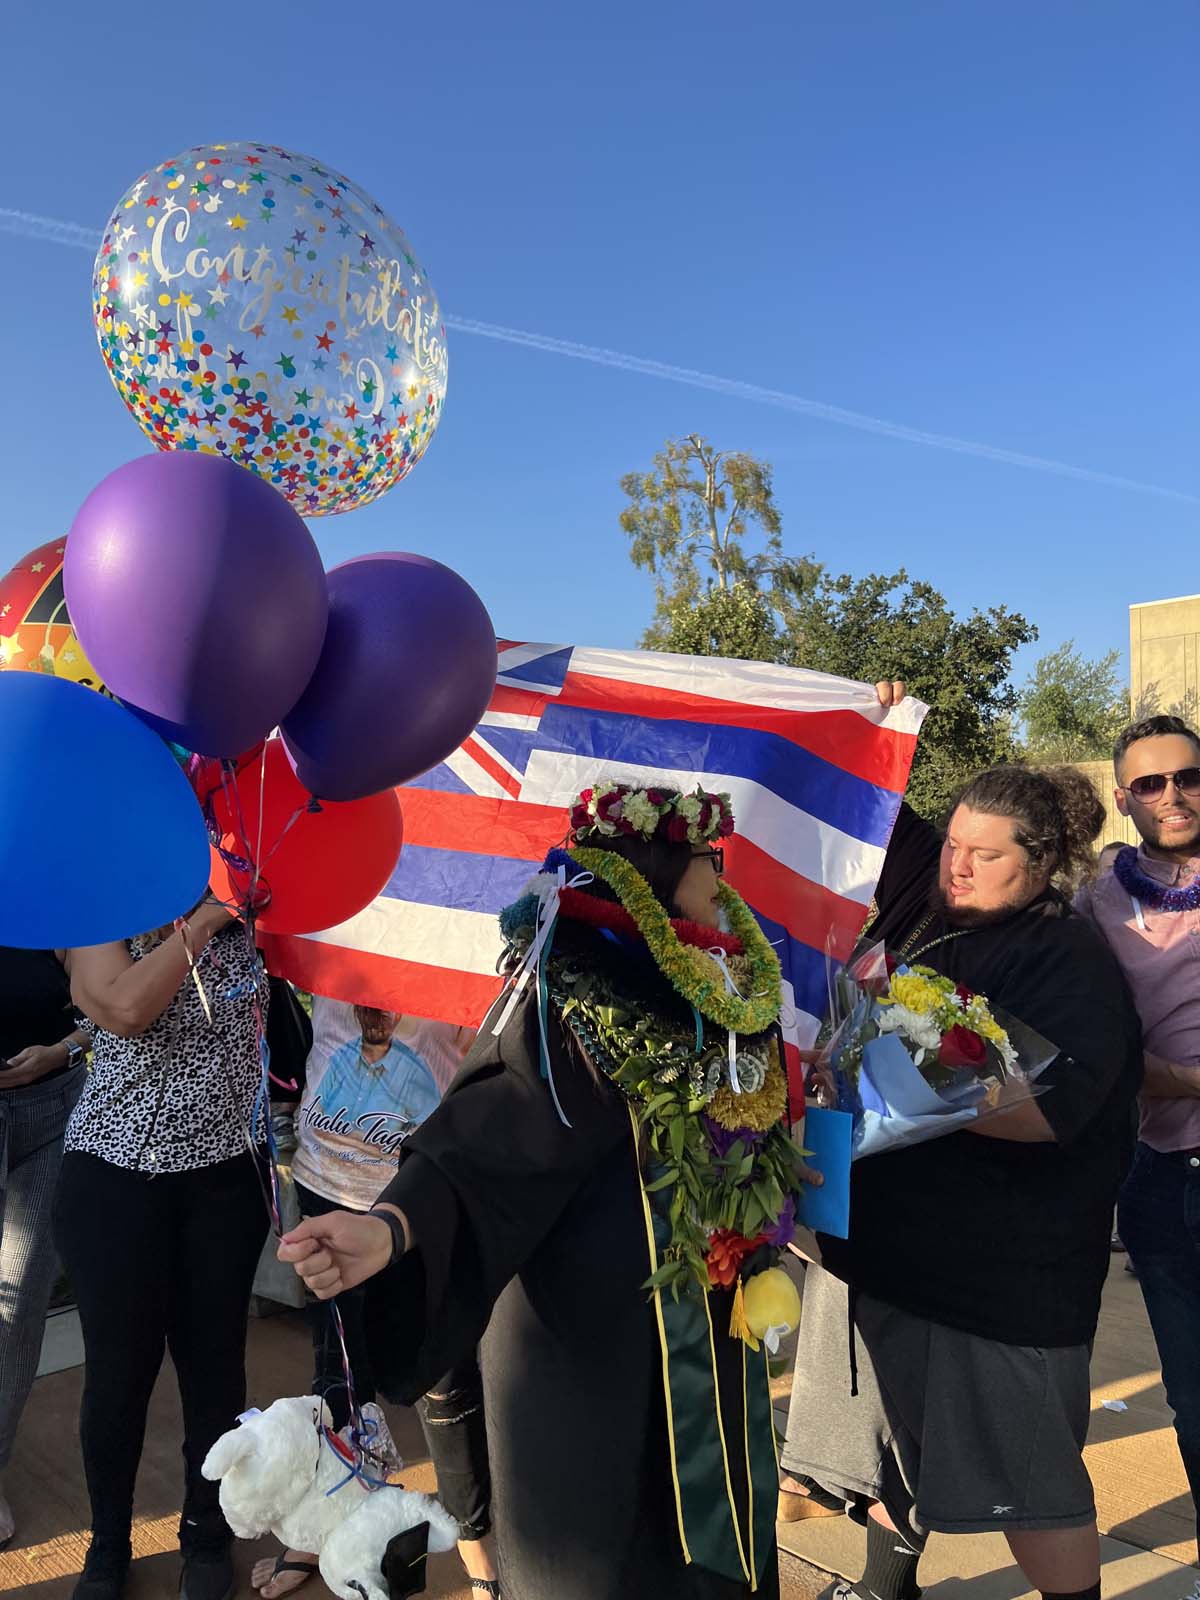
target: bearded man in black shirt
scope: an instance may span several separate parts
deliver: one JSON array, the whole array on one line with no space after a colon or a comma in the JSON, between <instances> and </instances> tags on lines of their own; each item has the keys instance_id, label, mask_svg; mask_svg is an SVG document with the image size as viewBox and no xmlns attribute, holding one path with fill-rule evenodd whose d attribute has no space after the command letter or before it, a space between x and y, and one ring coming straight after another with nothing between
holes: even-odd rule
<instances>
[{"instance_id":1,"label":"bearded man in black shirt","mask_svg":"<svg viewBox=\"0 0 1200 1600\"><path fill-rule=\"evenodd\" d=\"M1131 1109L1142 1072L1141 1028L1125 980L1103 940L1060 890L1088 865L1104 811L1082 774L1011 767L984 771L960 793L944 837L903 807L876 894L879 915L868 936L910 964L927 965L976 991L1042 1035L1061 1052L1038 1081L1039 1094L950 1135L853 1164L850 1238L819 1237L823 1265L808 1269L784 1468L784 1501L803 1511L846 1506L868 1529L868 1565L860 1584L834 1586L844 1600L913 1600L917 1562L928 1532L1003 1532L1029 1583L1050 1600L1099 1600L1099 1549L1092 1487L1081 1457L1090 1412L1089 1358L1107 1266L1114 1201L1131 1149Z\"/></svg>"}]
</instances>

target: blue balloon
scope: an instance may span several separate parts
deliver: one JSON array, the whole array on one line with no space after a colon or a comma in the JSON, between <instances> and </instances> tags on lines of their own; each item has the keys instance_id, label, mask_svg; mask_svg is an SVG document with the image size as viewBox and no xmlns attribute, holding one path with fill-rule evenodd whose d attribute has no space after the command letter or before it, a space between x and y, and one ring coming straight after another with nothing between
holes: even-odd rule
<instances>
[{"instance_id":1,"label":"blue balloon","mask_svg":"<svg viewBox=\"0 0 1200 1600\"><path fill-rule=\"evenodd\" d=\"M130 938L163 926L190 910L205 893L211 871L206 826L193 792L167 746L131 712L115 702L67 680L34 673L0 672L0 945L39 949L84 946Z\"/></svg>"}]
</instances>

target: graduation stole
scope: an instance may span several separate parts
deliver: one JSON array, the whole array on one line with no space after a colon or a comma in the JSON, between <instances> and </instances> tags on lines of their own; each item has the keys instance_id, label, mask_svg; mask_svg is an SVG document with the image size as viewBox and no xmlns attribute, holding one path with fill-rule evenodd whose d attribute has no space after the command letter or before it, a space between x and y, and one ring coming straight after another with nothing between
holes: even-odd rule
<instances>
[{"instance_id":1,"label":"graduation stole","mask_svg":"<svg viewBox=\"0 0 1200 1600\"><path fill-rule=\"evenodd\" d=\"M682 1292L652 1291L662 1357L669 1451L679 1537L684 1560L756 1590L774 1546L778 1479L778 1462L766 1344L756 1353L745 1340L731 1338L728 1310L714 1322L713 1310L729 1298L690 1286ZM673 1185L657 1187L654 1167L639 1174L651 1271L656 1274L671 1243ZM719 1370L718 1344L736 1345L734 1364L725 1359L726 1384L723 1404ZM744 1505L736 1493L730 1458L735 1450L744 1464ZM740 1396L734 1376L731 1408L729 1366L740 1362ZM640 1136L632 1106L630 1111L635 1150Z\"/></svg>"},{"instance_id":2,"label":"graduation stole","mask_svg":"<svg viewBox=\"0 0 1200 1600\"><path fill-rule=\"evenodd\" d=\"M679 1537L684 1561L756 1590L774 1540L778 1469L766 1350L751 1336L741 1309L741 1273L746 1258L783 1247L793 1228L800 1156L786 1124L786 1084L774 1029L781 1005L781 978L777 956L744 901L724 883L719 893L730 935L673 921L631 863L613 852L574 845L568 854L553 851L529 893L501 917L504 934L524 954L510 1008L523 981L537 978L544 1075L558 1105L546 1039L550 1007L594 1064L626 1096L635 1151L646 1151L638 1170L646 1229L651 1297L661 1350L669 1450ZM554 926L559 917L592 924L608 939L643 943L664 981L691 1006L693 1023L682 1027L643 1010L585 964L555 953ZM589 876L604 881L617 893L619 906L580 891Z\"/></svg>"}]
</instances>

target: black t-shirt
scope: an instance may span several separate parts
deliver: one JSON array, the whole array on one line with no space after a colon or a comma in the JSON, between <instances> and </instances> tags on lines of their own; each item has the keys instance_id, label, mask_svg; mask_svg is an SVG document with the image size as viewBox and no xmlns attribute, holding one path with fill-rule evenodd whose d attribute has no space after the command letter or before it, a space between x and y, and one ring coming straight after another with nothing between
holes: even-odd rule
<instances>
[{"instance_id":1,"label":"black t-shirt","mask_svg":"<svg viewBox=\"0 0 1200 1600\"><path fill-rule=\"evenodd\" d=\"M1086 1344L1094 1334L1108 1261L1113 1205L1131 1150L1131 1108L1142 1073L1141 1028L1130 993L1115 958L1095 929L1053 890L1011 917L949 940L915 957L916 961L962 982L1041 1034L1063 1052L1039 1079L1038 1106L1055 1132L1057 1142L1024 1144L963 1131L853 1163L850 1239L820 1238L824 1264L853 1287L932 1321L1003 1343L1047 1347ZM869 934L895 952L928 914L941 843L938 833L903 806L876 895L880 913ZM912 943L913 951L951 929L938 912Z\"/></svg>"},{"instance_id":2,"label":"black t-shirt","mask_svg":"<svg viewBox=\"0 0 1200 1600\"><path fill-rule=\"evenodd\" d=\"M65 972L52 951L0 947L0 1061L5 1061L30 1046L57 1043L73 1031L76 1025L71 1005L69 983ZM4 1075L0 1070L0 1090L4 1085Z\"/></svg>"}]
</instances>

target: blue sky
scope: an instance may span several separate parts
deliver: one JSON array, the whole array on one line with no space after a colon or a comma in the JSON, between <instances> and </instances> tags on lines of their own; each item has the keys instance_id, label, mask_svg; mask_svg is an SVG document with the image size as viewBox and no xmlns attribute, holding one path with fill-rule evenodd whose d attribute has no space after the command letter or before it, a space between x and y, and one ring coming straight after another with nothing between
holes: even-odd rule
<instances>
[{"instance_id":1,"label":"blue sky","mask_svg":"<svg viewBox=\"0 0 1200 1600\"><path fill-rule=\"evenodd\" d=\"M1200 15L1190 0L1141 5L1100 0L836 0L748 4L446 4L421 10L320 4L136 10L123 19L71 5L15 8L6 21L0 207L101 228L112 205L141 171L192 143L239 137L270 141L317 156L362 184L407 229L450 313L710 373L929 431L1176 491L1176 499L882 436L744 398L460 333L451 335L448 401L437 439L411 476L375 506L311 524L328 563L382 547L430 552L454 566L479 589L502 635L618 646L634 643L651 610L650 583L630 566L618 522L621 474L645 465L667 437L693 431L772 461L788 547L857 573L905 566L940 586L959 610L1003 602L1036 620L1046 649L1072 636L1090 653L1127 645L1127 603L1198 590L1197 362L1195 162ZM91 333L87 252L0 231L0 459L6 483L0 566L63 530L95 481L147 446L110 384Z\"/></svg>"}]
</instances>

